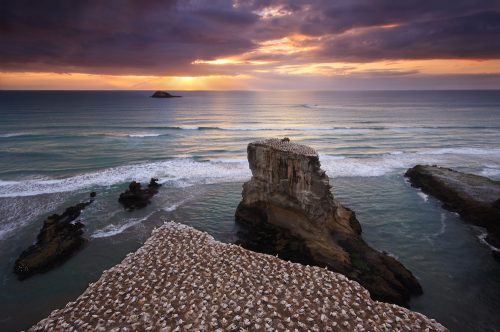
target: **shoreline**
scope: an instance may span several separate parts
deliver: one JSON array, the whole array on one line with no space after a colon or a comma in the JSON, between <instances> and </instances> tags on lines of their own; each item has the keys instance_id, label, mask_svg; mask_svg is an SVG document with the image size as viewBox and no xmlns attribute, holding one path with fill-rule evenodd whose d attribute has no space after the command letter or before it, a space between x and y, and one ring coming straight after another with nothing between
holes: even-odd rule
<instances>
[{"instance_id":1,"label":"shoreline","mask_svg":"<svg viewBox=\"0 0 500 332\"><path fill-rule=\"evenodd\" d=\"M99 280L91 285L73 302L69 302L64 308L55 311L32 327L29 331L40 331L50 329L79 329L124 330L151 329L169 331L177 327L187 330L215 330L219 328L227 330L250 329L261 330L269 328L280 330L297 328L311 330L412 330L447 331L441 324L419 313L394 305L371 300L367 290L344 276L321 268L287 262L276 257L246 250L236 245L217 242L212 236L188 226L172 222L167 222L156 230L140 249L127 255L121 263L103 272Z\"/></svg>"}]
</instances>

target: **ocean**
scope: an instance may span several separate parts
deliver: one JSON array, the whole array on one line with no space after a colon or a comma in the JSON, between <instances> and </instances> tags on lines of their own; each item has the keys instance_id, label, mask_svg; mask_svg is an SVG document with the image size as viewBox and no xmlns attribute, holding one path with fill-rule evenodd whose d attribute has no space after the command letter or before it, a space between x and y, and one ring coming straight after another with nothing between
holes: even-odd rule
<instances>
[{"instance_id":1,"label":"ocean","mask_svg":"<svg viewBox=\"0 0 500 332\"><path fill-rule=\"evenodd\" d=\"M334 197L357 212L365 240L374 247L388 252L409 268L422 284L424 295L411 299L411 308L439 321L453 331L500 331L500 264L494 260L482 237L484 230L465 223L455 214L442 209L440 202L411 187L403 175L406 169L417 164L435 164L500 180L500 91L360 91L228 92L178 91L184 98L162 99L149 98L151 91L0 91L0 331L25 329L75 298L106 269L118 263L130 252L140 247L155 227L170 219L207 232L224 243L237 240L234 213L241 196L242 183L251 177L246 158L246 147L249 142L270 137L289 137L292 141L312 146L318 151L322 166L330 177ZM62 266L20 282L12 272L14 262L21 252L34 242L44 218L53 213L62 213L67 206L86 200L91 190L97 193L96 201L80 215L89 243ZM163 187L144 210L127 212L118 204L118 197L132 180L146 182L152 177L158 177Z\"/></svg>"}]
</instances>

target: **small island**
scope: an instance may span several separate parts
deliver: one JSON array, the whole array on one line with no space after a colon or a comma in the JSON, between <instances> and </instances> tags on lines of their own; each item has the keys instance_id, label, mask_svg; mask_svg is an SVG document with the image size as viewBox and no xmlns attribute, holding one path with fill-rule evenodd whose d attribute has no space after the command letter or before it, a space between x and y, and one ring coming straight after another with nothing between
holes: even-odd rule
<instances>
[{"instance_id":1,"label":"small island","mask_svg":"<svg viewBox=\"0 0 500 332\"><path fill-rule=\"evenodd\" d=\"M154 93L151 97L154 98L178 98L183 96L181 96L173 95L165 91L161 91L159 90L155 92Z\"/></svg>"}]
</instances>

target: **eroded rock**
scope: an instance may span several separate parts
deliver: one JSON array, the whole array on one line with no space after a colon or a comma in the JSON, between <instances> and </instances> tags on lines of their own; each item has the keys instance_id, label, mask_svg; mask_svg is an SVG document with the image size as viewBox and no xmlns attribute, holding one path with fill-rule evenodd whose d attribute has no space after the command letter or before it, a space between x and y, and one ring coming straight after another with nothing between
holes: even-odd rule
<instances>
[{"instance_id":1,"label":"eroded rock","mask_svg":"<svg viewBox=\"0 0 500 332\"><path fill-rule=\"evenodd\" d=\"M138 209L146 207L150 202L150 200L154 195L158 193L158 189L161 185L157 183L158 179L154 178L151 178L150 182L146 188L142 188L141 184L139 182L133 181L129 184L129 188L125 192L120 194L119 198L119 202L126 208L130 210Z\"/></svg>"},{"instance_id":2,"label":"eroded rock","mask_svg":"<svg viewBox=\"0 0 500 332\"><path fill-rule=\"evenodd\" d=\"M44 221L43 226L37 238L37 242L21 253L14 265L14 271L21 280L25 279L36 273L47 271L53 267L63 262L75 252L82 247L86 240L83 236L83 229L84 225L78 221L74 222L80 215L82 210L92 203L95 193L91 193L91 198L88 202L80 203L66 209L62 215L55 214L51 215Z\"/></svg>"},{"instance_id":3,"label":"eroded rock","mask_svg":"<svg viewBox=\"0 0 500 332\"><path fill-rule=\"evenodd\" d=\"M467 221L473 224L486 228L488 232L486 240L492 247L500 248L500 182L476 175L459 172L451 169L435 166L421 165L417 165L406 172L405 176L408 177L412 185L433 196L442 201L445 209L456 212ZM493 256L498 259L499 254L493 250Z\"/></svg>"},{"instance_id":4,"label":"eroded rock","mask_svg":"<svg viewBox=\"0 0 500 332\"><path fill-rule=\"evenodd\" d=\"M406 305L411 295L422 294L422 288L411 272L395 259L368 246L361 236L361 227L353 211L342 206L332 195L328 177L320 165L319 158L315 150L307 146L295 144L288 140L271 139L248 144L247 150L249 164L253 177L243 185L243 198L238 207L235 216L237 222L244 226L240 236L240 244L246 248L271 254L302 263L326 267L333 271L341 273L359 282L368 289L374 299Z\"/></svg>"}]
</instances>

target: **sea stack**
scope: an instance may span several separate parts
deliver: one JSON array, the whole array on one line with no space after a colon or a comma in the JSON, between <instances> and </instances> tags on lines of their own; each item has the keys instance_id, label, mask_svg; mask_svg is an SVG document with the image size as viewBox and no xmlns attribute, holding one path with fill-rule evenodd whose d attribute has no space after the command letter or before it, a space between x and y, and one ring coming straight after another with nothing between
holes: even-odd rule
<instances>
[{"instance_id":1,"label":"sea stack","mask_svg":"<svg viewBox=\"0 0 500 332\"><path fill-rule=\"evenodd\" d=\"M344 207L334 199L328 177L321 168L318 154L310 147L294 143L287 139L268 139L249 144L247 149L249 165L253 177L243 185L242 199L235 214L236 221L243 226L243 235L239 244L249 249L277 255L282 258L327 268L359 282L368 289L373 299L407 306L410 295L422 294L422 288L411 272L395 259L368 246L361 236L361 227L353 211Z\"/></svg>"},{"instance_id":2,"label":"sea stack","mask_svg":"<svg viewBox=\"0 0 500 332\"><path fill-rule=\"evenodd\" d=\"M500 182L484 177L472 174L469 174L442 167L425 165L417 165L406 172L405 176L408 177L412 185L433 196L442 201L445 209L459 213L462 218L471 223L486 228L488 233L486 240L488 244L492 247L492 253L495 258L500 260L500 249L495 249L500 247Z\"/></svg>"}]
</instances>

